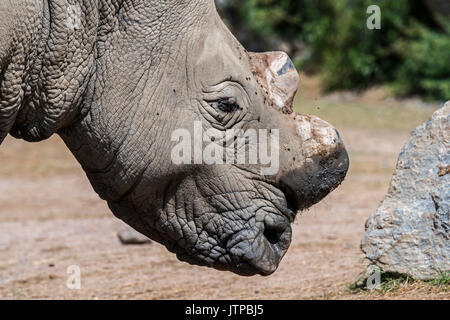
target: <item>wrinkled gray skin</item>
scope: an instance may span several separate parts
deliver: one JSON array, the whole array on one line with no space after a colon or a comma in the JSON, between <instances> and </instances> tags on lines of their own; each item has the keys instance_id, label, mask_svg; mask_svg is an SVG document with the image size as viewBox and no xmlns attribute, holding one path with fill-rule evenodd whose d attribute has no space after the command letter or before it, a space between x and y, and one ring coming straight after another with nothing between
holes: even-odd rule
<instances>
[{"instance_id":1,"label":"wrinkled gray skin","mask_svg":"<svg viewBox=\"0 0 450 320\"><path fill-rule=\"evenodd\" d=\"M288 107L282 112L269 100L258 68L245 50L225 27L217 13L212 0L141 0L70 0L69 4L79 4L81 8L81 26L75 29L69 28L67 22L67 0L2 0L0 6L0 57L1 65L0 144L7 134L29 141L41 141L56 133L60 135L82 166L95 190L108 204L114 214L140 232L164 245L181 260L243 275L269 275L276 270L291 241L291 224L297 211L315 204L341 183L347 171L348 159L342 143L333 127L316 118L293 115ZM280 170L276 176L261 176L259 165L176 165L170 160L171 149L176 143L170 141L171 133L178 128L193 130L193 121L201 121L205 130L213 126L224 129L225 125L207 114L217 105L211 101L232 97L239 104L238 115L229 115L228 127L264 129L280 129Z\"/></svg>"}]
</instances>

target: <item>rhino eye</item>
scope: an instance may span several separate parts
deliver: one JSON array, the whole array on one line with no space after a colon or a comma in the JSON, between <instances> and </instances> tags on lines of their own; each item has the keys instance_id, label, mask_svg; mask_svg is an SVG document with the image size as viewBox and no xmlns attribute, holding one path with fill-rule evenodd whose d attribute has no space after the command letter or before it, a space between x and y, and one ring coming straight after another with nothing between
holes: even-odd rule
<instances>
[{"instance_id":1,"label":"rhino eye","mask_svg":"<svg viewBox=\"0 0 450 320\"><path fill-rule=\"evenodd\" d=\"M224 92L223 91L218 93L223 97L218 96L217 92L210 94L201 101L201 112L206 120L215 128L219 130L225 130L233 127L239 123L245 116L247 108L245 99L238 98L231 92Z\"/></svg>"},{"instance_id":2,"label":"rhino eye","mask_svg":"<svg viewBox=\"0 0 450 320\"><path fill-rule=\"evenodd\" d=\"M235 98L225 98L217 101L211 102L210 101L210 105L219 111L220 111L224 113L231 113L238 110L242 110L242 109L237 102Z\"/></svg>"}]
</instances>

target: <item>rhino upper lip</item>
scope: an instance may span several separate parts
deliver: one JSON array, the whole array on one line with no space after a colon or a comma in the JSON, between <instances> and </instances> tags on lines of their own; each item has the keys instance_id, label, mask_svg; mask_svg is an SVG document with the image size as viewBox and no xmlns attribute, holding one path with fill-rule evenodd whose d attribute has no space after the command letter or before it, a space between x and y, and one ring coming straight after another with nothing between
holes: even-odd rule
<instances>
[{"instance_id":1,"label":"rhino upper lip","mask_svg":"<svg viewBox=\"0 0 450 320\"><path fill-rule=\"evenodd\" d=\"M286 206L281 205L277 205L274 203L275 208L288 218L291 223L294 221L297 211L298 206L298 202L295 196L291 190L287 187L285 187L273 181L259 177L254 179L269 185L282 193L284 198L286 202Z\"/></svg>"},{"instance_id":2,"label":"rhino upper lip","mask_svg":"<svg viewBox=\"0 0 450 320\"><path fill-rule=\"evenodd\" d=\"M260 263L261 261L267 259L263 256L254 256L253 253L249 256L245 254L241 256L236 256L231 253L230 249L237 245L240 241L239 236L246 230L242 230L239 232L235 233L229 237L227 241L226 246L228 253L230 257L230 262L232 263L231 268L237 273L244 276L251 276L257 274L267 276L273 273L277 268L280 261L287 249L288 248L283 249L277 244L272 243L271 245L273 249L277 252L278 258L275 263L272 261L269 268L267 268L267 263Z\"/></svg>"}]
</instances>

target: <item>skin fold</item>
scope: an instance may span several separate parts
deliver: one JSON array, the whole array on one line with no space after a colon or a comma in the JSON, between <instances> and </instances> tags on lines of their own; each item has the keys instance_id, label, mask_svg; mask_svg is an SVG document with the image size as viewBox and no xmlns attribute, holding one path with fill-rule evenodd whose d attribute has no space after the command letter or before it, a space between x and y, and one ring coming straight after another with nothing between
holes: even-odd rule
<instances>
[{"instance_id":1,"label":"skin fold","mask_svg":"<svg viewBox=\"0 0 450 320\"><path fill-rule=\"evenodd\" d=\"M115 215L140 232L164 245L181 260L193 264L231 271L241 275L269 275L276 270L291 242L291 225L297 212L318 202L342 182L348 169L348 157L337 131L327 123L313 116L302 116L292 112L292 100L298 85L298 75L288 59L279 53L257 54L246 52L219 18L213 0L170 0L164 1L140 0L7 0L0 5L0 144L7 134L32 142L44 140L54 134L59 134L83 168L93 187ZM279 171L272 175L262 175L259 164L238 165L234 164L173 164L170 152L177 143L170 140L173 131L182 128L193 133L196 120L205 129L279 130ZM71 16L72 12L79 12L75 27ZM271 66L275 70L273 79L267 76Z\"/></svg>"}]
</instances>

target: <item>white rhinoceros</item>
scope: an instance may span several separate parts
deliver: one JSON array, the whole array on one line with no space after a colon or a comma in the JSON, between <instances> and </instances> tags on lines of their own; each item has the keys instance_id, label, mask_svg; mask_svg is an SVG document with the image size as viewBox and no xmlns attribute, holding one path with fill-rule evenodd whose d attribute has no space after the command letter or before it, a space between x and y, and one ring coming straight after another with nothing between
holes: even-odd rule
<instances>
[{"instance_id":1,"label":"white rhinoceros","mask_svg":"<svg viewBox=\"0 0 450 320\"><path fill-rule=\"evenodd\" d=\"M114 214L138 231L163 244L183 261L246 275L269 275L275 271L291 242L291 225L298 210L305 209L319 201L342 182L348 169L348 157L337 131L327 123L313 116L304 116L293 113L292 105L299 79L291 60L283 53L248 53L223 24L212 0L1 0L0 8L0 144L7 134L28 141L40 141L54 134L59 134L83 168L95 190L108 204ZM174 133L188 133L194 142L192 146L180 136L174 140ZM232 159L234 154L248 154L247 158ZM213 148L215 157L207 157Z\"/></svg>"}]
</instances>

